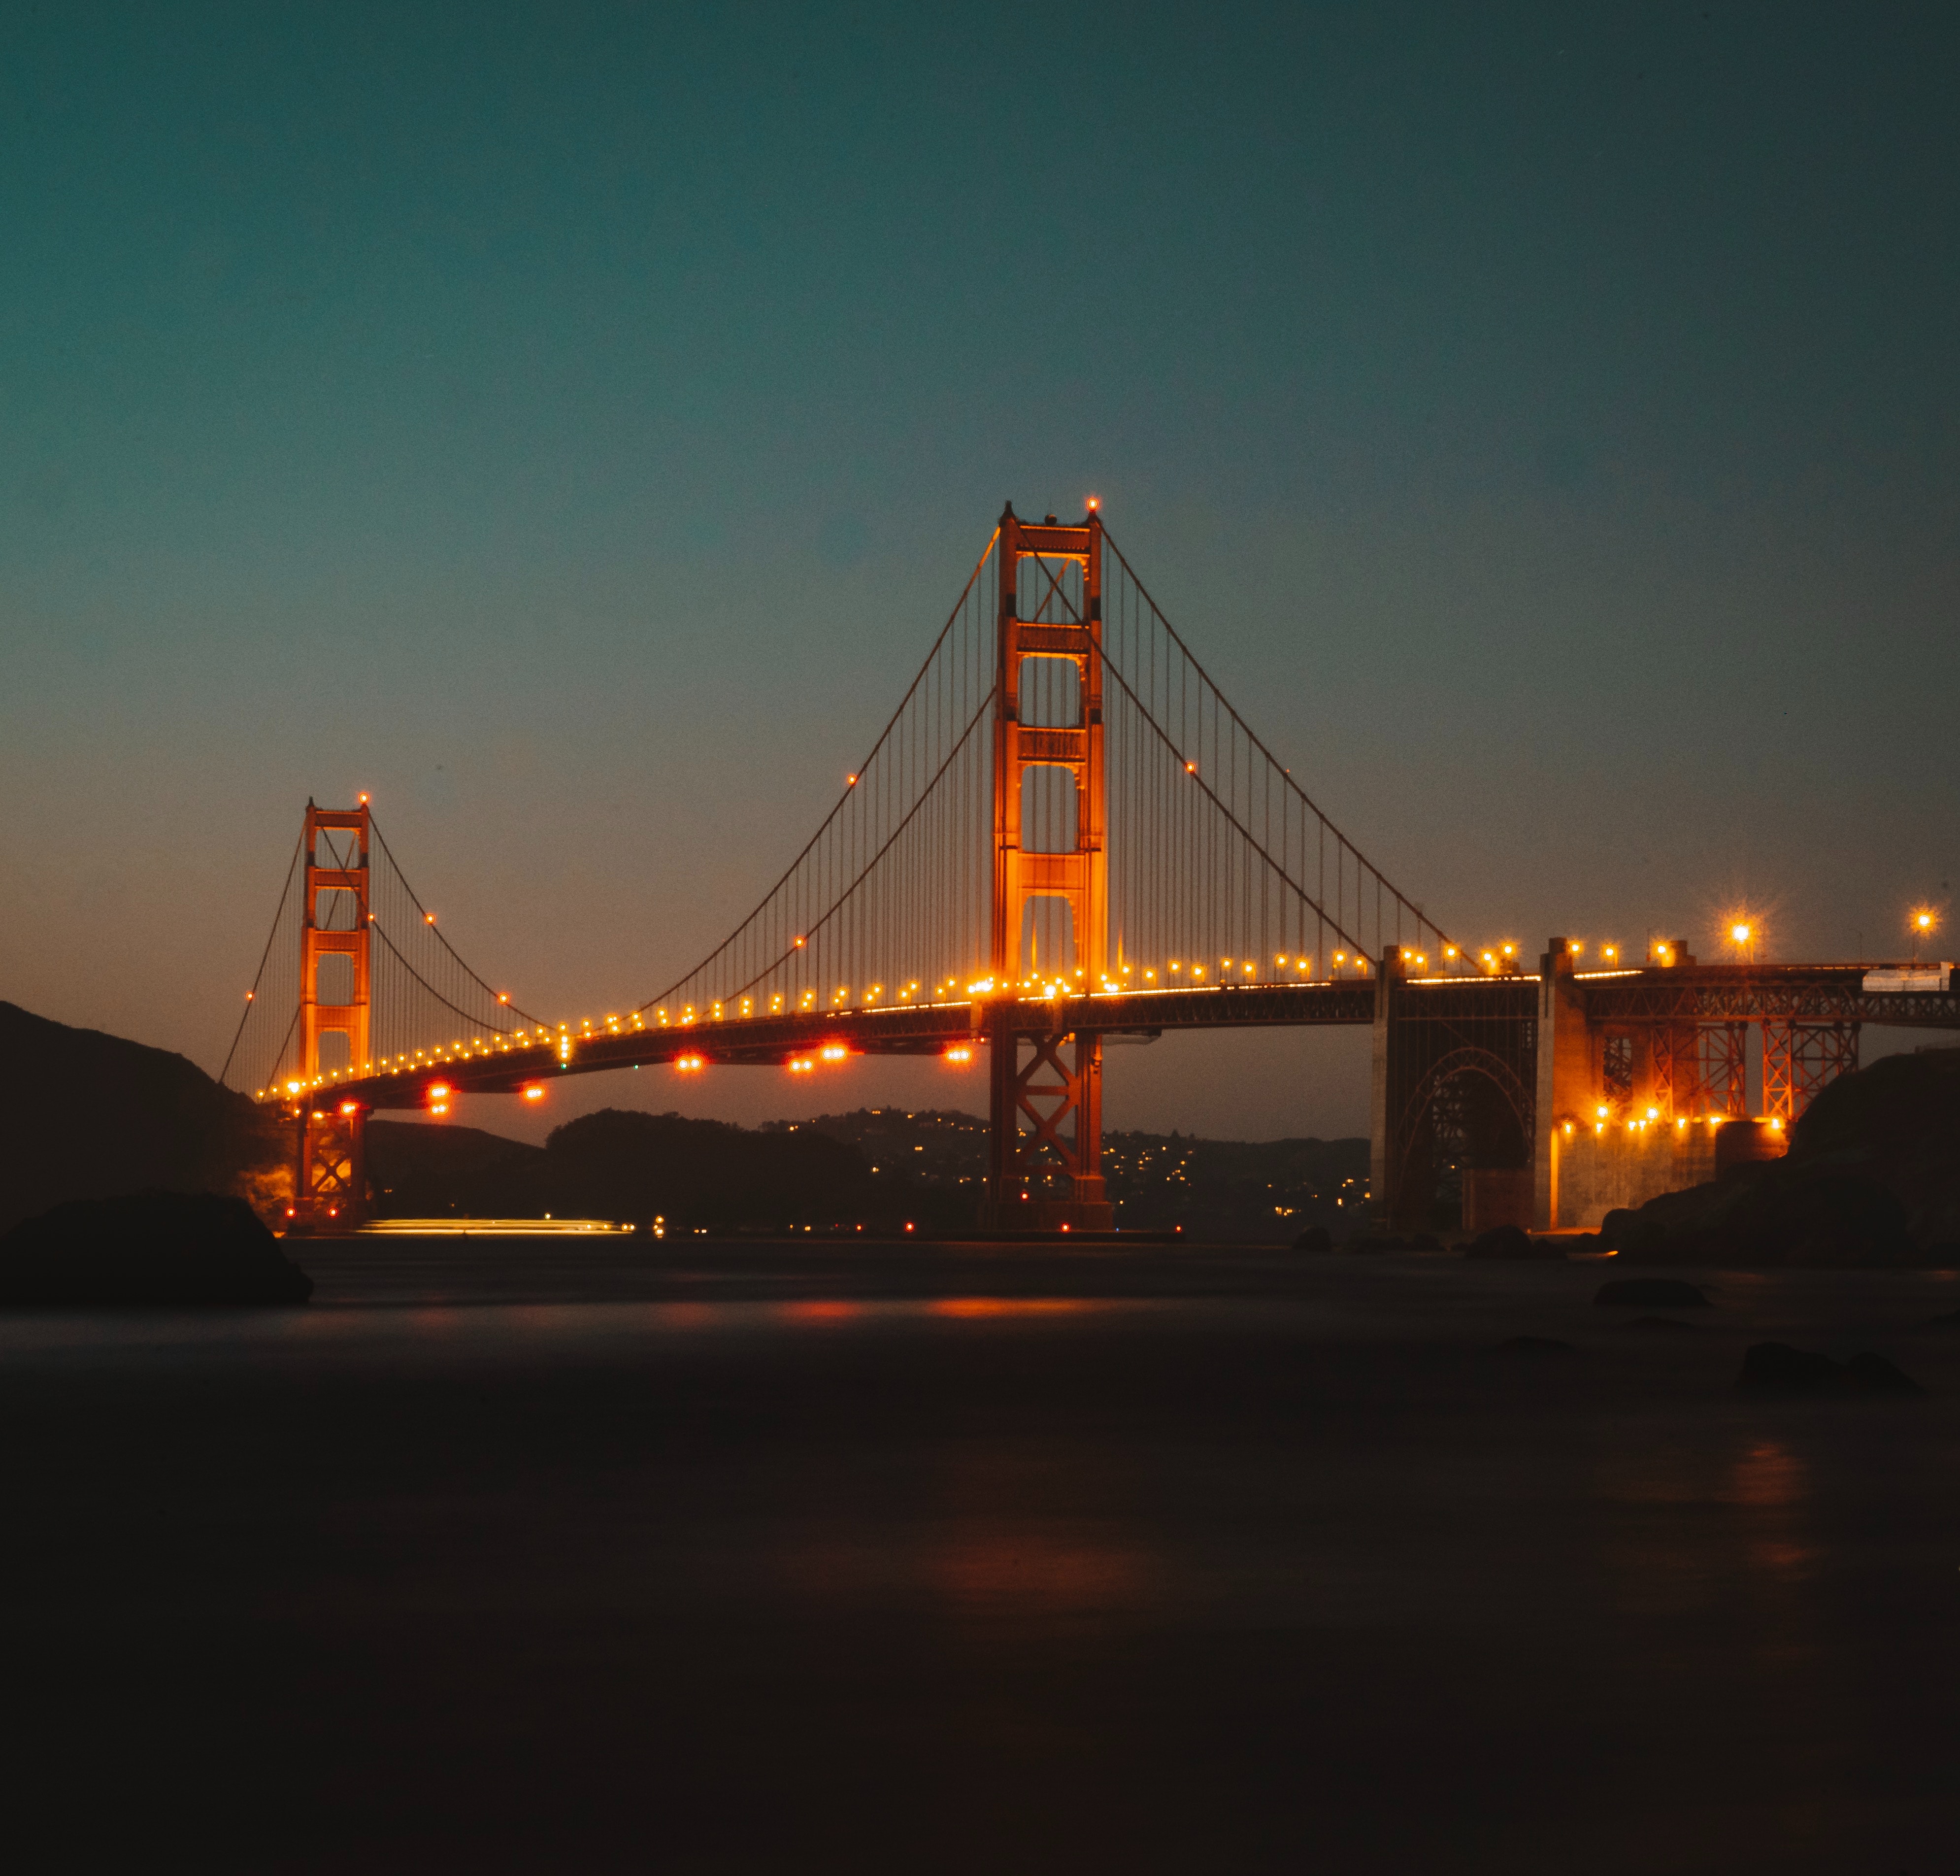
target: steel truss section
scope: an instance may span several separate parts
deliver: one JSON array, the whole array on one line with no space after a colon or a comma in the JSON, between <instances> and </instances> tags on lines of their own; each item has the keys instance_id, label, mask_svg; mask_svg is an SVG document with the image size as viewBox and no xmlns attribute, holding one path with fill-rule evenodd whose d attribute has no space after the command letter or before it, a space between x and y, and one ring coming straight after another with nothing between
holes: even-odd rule
<instances>
[{"instance_id":1,"label":"steel truss section","mask_svg":"<svg viewBox=\"0 0 1960 1876\"><path fill-rule=\"evenodd\" d=\"M1608 1034L1602 1037L1601 1080L1605 1100L1616 1110L1625 1110L1632 1102L1634 1091L1635 1038L1631 1032Z\"/></svg>"},{"instance_id":2,"label":"steel truss section","mask_svg":"<svg viewBox=\"0 0 1960 1876\"><path fill-rule=\"evenodd\" d=\"M1650 1033L1650 1052L1651 1098L1666 1120L1696 1115L1704 1110L1699 1034L1698 1025L1669 1023L1655 1026Z\"/></svg>"},{"instance_id":3,"label":"steel truss section","mask_svg":"<svg viewBox=\"0 0 1960 1876\"><path fill-rule=\"evenodd\" d=\"M989 1024L990 1129L987 1222L997 1230L1112 1229L1115 1218L1100 1171L1102 1045L1099 1036L1053 1029L1029 1034L1016 1028L1012 1007L1002 1007ZM1032 1053L1024 1065L1020 1059L1023 1045L1032 1045Z\"/></svg>"},{"instance_id":4,"label":"steel truss section","mask_svg":"<svg viewBox=\"0 0 1960 1876\"><path fill-rule=\"evenodd\" d=\"M1743 1022L1703 1024L1699 1028L1699 1091L1704 1112L1741 1118L1748 1116L1747 1063L1748 1023Z\"/></svg>"},{"instance_id":5,"label":"steel truss section","mask_svg":"<svg viewBox=\"0 0 1960 1876\"><path fill-rule=\"evenodd\" d=\"M1871 1022L1905 1027L1960 1028L1960 996L1949 992L1866 992L1862 966L1700 967L1652 970L1585 984L1588 1020L1598 1024L1698 1024L1771 1020L1831 1024Z\"/></svg>"},{"instance_id":6,"label":"steel truss section","mask_svg":"<svg viewBox=\"0 0 1960 1876\"><path fill-rule=\"evenodd\" d=\"M1771 1020L1763 1022L1762 1077L1766 1116L1790 1125L1801 1116L1818 1091L1836 1076L1857 1067L1860 1025L1856 1022L1825 1024Z\"/></svg>"}]
</instances>

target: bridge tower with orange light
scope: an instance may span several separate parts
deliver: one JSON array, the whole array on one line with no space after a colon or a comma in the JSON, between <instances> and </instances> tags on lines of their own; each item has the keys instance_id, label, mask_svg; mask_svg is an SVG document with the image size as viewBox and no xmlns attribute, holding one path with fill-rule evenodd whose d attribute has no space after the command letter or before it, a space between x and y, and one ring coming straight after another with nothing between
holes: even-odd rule
<instances>
[{"instance_id":1,"label":"bridge tower with orange light","mask_svg":"<svg viewBox=\"0 0 1960 1876\"><path fill-rule=\"evenodd\" d=\"M1071 916L1076 973L1083 989L1096 990L1106 969L1109 901L1102 661L1102 524L1093 503L1080 524L1024 522L1008 504L1000 521L996 682L993 727L994 844L990 965L994 986L1010 997L1021 983L1023 932L1028 906L1042 898L1064 901ZM1114 1221L1100 1169L1102 1050L1099 1037L1017 1030L1004 1010L990 1019L990 1129L985 1216L994 1229L1108 1230ZM1064 769L1074 781L1074 841L1059 850L1033 850L1024 842L1024 785L1031 770ZM1076 669L1074 721L1056 723L1024 721L1023 670L1030 660L1069 660Z\"/></svg>"},{"instance_id":2,"label":"bridge tower with orange light","mask_svg":"<svg viewBox=\"0 0 1960 1876\"><path fill-rule=\"evenodd\" d=\"M296 1160L293 1222L296 1229L319 1231L352 1228L365 1218L368 1207L364 1137L368 1109L358 1100L336 1097L325 1076L335 1066L323 1062L323 1040L336 1035L345 1039L347 1069L358 1073L370 1065L371 1003L371 811L364 795L352 810L325 810L309 800L304 828L305 893L301 925L298 1087L295 1091ZM337 979L323 985L323 967Z\"/></svg>"}]
</instances>

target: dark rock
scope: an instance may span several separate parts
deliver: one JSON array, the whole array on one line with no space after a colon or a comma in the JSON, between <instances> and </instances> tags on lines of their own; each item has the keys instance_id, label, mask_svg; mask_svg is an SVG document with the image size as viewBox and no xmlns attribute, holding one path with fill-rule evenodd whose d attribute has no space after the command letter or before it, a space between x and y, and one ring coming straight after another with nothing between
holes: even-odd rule
<instances>
[{"instance_id":1,"label":"dark rock","mask_svg":"<svg viewBox=\"0 0 1960 1876\"><path fill-rule=\"evenodd\" d=\"M1764 1343L1752 1346L1746 1353L1740 1378L1741 1385L1753 1390L1796 1393L1821 1391L1834 1386L1840 1365L1825 1354L1799 1350L1780 1343Z\"/></svg>"},{"instance_id":2,"label":"dark rock","mask_svg":"<svg viewBox=\"0 0 1960 1876\"><path fill-rule=\"evenodd\" d=\"M1599 1235L1604 1248L1616 1250L1621 1248L1623 1231L1638 1215L1635 1211L1629 1208L1620 1207L1608 1210L1602 1221Z\"/></svg>"},{"instance_id":3,"label":"dark rock","mask_svg":"<svg viewBox=\"0 0 1960 1876\"><path fill-rule=\"evenodd\" d=\"M1736 1117L1720 1127L1716 1138L1715 1166L1718 1180L1740 1168L1780 1160L1787 1154L1790 1142L1780 1121Z\"/></svg>"},{"instance_id":4,"label":"dark rock","mask_svg":"<svg viewBox=\"0 0 1960 1876\"><path fill-rule=\"evenodd\" d=\"M1537 1254L1532 1240L1525 1231L1516 1225L1497 1225L1478 1234L1465 1249L1465 1257L1475 1260L1519 1260L1532 1258Z\"/></svg>"},{"instance_id":5,"label":"dark rock","mask_svg":"<svg viewBox=\"0 0 1960 1876\"><path fill-rule=\"evenodd\" d=\"M1567 1247L1564 1240L1548 1238L1535 1239L1517 1225L1507 1225L1494 1227L1476 1237L1464 1250L1465 1257L1476 1260L1528 1260L1564 1261Z\"/></svg>"},{"instance_id":6,"label":"dark rock","mask_svg":"<svg viewBox=\"0 0 1960 1876\"><path fill-rule=\"evenodd\" d=\"M1805 1177L1801 1165L1763 1186L1748 1222L1765 1262L1780 1248L1783 1263L1800 1266L1898 1266L1920 1261L1908 1234L1906 1209L1898 1196L1873 1179L1854 1174L1823 1171Z\"/></svg>"},{"instance_id":7,"label":"dark rock","mask_svg":"<svg viewBox=\"0 0 1960 1876\"><path fill-rule=\"evenodd\" d=\"M1602 1221L1599 1236L1600 1248L1636 1258L1656 1253L1664 1246L1666 1238L1666 1225L1659 1219L1647 1214L1645 1208L1638 1211L1626 1208L1617 1208L1608 1212Z\"/></svg>"},{"instance_id":8,"label":"dark rock","mask_svg":"<svg viewBox=\"0 0 1960 1876\"><path fill-rule=\"evenodd\" d=\"M1659 1308L1709 1307L1709 1298L1701 1286L1679 1279L1652 1277L1616 1279L1603 1284L1595 1296L1595 1305L1656 1307Z\"/></svg>"},{"instance_id":9,"label":"dark rock","mask_svg":"<svg viewBox=\"0 0 1960 1876\"><path fill-rule=\"evenodd\" d=\"M1821 1090L1792 1128L1787 1158L1732 1164L1742 1123L1723 1126L1717 1142L1722 1176L1705 1185L1655 1198L1633 1212L1609 1213L1602 1231L1629 1261L1747 1267L1953 1267L1960 1264L1960 1049L1936 1049L1887 1058L1838 1078Z\"/></svg>"},{"instance_id":10,"label":"dark rock","mask_svg":"<svg viewBox=\"0 0 1960 1876\"><path fill-rule=\"evenodd\" d=\"M1822 1353L1803 1351L1780 1343L1764 1343L1752 1346L1746 1353L1739 1384L1749 1391L1793 1395L1825 1395L1869 1397L1910 1397L1923 1391L1887 1358L1867 1351L1842 1364Z\"/></svg>"},{"instance_id":11,"label":"dark rock","mask_svg":"<svg viewBox=\"0 0 1960 1876\"><path fill-rule=\"evenodd\" d=\"M1522 1334L1511 1338L1498 1346L1498 1352L1525 1356L1541 1356L1574 1354L1576 1351L1572 1344L1557 1339Z\"/></svg>"},{"instance_id":12,"label":"dark rock","mask_svg":"<svg viewBox=\"0 0 1960 1876\"><path fill-rule=\"evenodd\" d=\"M275 1240L242 1199L209 1194L150 1193L110 1199L72 1201L17 1225L0 1240L0 1305L98 1306L211 1304L271 1305L304 1304L313 1292L312 1280L283 1256Z\"/></svg>"},{"instance_id":13,"label":"dark rock","mask_svg":"<svg viewBox=\"0 0 1960 1876\"><path fill-rule=\"evenodd\" d=\"M1293 1241L1292 1248L1296 1251L1312 1253L1329 1253L1333 1248L1331 1234L1324 1226L1312 1226L1300 1233Z\"/></svg>"},{"instance_id":14,"label":"dark rock","mask_svg":"<svg viewBox=\"0 0 1960 1876\"><path fill-rule=\"evenodd\" d=\"M1928 1326L1943 1328L1960 1329L1960 1309L1933 1317Z\"/></svg>"},{"instance_id":15,"label":"dark rock","mask_svg":"<svg viewBox=\"0 0 1960 1876\"><path fill-rule=\"evenodd\" d=\"M1843 1367L1843 1384L1845 1391L1863 1396L1918 1396L1924 1390L1888 1359L1868 1350L1853 1355Z\"/></svg>"},{"instance_id":16,"label":"dark rock","mask_svg":"<svg viewBox=\"0 0 1960 1876\"><path fill-rule=\"evenodd\" d=\"M1820 1091L1793 1126L1791 1148L1793 1157L1882 1164L1888 1161L1944 1160L1951 1183L1954 1140L1960 1129L1960 1049L1941 1048L1887 1057L1832 1081Z\"/></svg>"},{"instance_id":17,"label":"dark rock","mask_svg":"<svg viewBox=\"0 0 1960 1876\"><path fill-rule=\"evenodd\" d=\"M1656 1197L1634 1212L1615 1212L1608 1221L1615 1247L1628 1260L1744 1267L1905 1267L1923 1261L1909 1235L1907 1208L1898 1196L1873 1177L1831 1164L1793 1158L1739 1165L1714 1182Z\"/></svg>"},{"instance_id":18,"label":"dark rock","mask_svg":"<svg viewBox=\"0 0 1960 1876\"><path fill-rule=\"evenodd\" d=\"M1659 1260L1664 1259L1668 1242L1664 1228L1656 1221L1638 1219L1622 1229L1616 1250L1632 1262L1645 1260Z\"/></svg>"},{"instance_id":19,"label":"dark rock","mask_svg":"<svg viewBox=\"0 0 1960 1876\"><path fill-rule=\"evenodd\" d=\"M1647 1331L1670 1331L1693 1333L1694 1325L1663 1317L1645 1316L1634 1320L1624 1326L1631 1330Z\"/></svg>"}]
</instances>

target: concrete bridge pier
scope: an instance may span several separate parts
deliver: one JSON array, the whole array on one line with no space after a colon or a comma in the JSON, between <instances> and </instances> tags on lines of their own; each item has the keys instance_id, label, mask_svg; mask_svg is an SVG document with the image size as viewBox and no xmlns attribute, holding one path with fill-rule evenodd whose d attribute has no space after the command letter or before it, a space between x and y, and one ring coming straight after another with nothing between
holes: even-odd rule
<instances>
[{"instance_id":1,"label":"concrete bridge pier","mask_svg":"<svg viewBox=\"0 0 1960 1876\"><path fill-rule=\"evenodd\" d=\"M1433 1231L1449 1221L1438 1216L1439 1180L1446 1166L1453 1164L1461 1174L1462 1225L1474 1231L1503 1223L1529 1223L1532 1130L1536 1078L1535 986L1516 975L1414 976L1413 956L1398 946L1385 949L1376 973L1371 1123L1371 1212L1376 1229L1396 1234Z\"/></svg>"},{"instance_id":2,"label":"concrete bridge pier","mask_svg":"<svg viewBox=\"0 0 1960 1876\"><path fill-rule=\"evenodd\" d=\"M1861 970L1844 967L1698 965L1683 941L1660 948L1659 961L1636 968L1580 971L1574 948L1556 937L1548 941L1535 976L1504 971L1473 976L1422 975L1421 960L1395 946L1383 951L1375 986L1370 1184L1374 1228L1396 1235L1511 1224L1538 1231L1596 1228L1608 1212L1707 1181L1732 1159L1779 1155L1806 1102L1835 1075L1857 1065L1859 1020L1873 1005ZM1760 1112L1752 1111L1751 1030L1761 1033ZM1461 1177L1461 1210L1446 1201L1440 1181L1452 1166ZM1947 1021L1922 999L1911 1020Z\"/></svg>"}]
</instances>

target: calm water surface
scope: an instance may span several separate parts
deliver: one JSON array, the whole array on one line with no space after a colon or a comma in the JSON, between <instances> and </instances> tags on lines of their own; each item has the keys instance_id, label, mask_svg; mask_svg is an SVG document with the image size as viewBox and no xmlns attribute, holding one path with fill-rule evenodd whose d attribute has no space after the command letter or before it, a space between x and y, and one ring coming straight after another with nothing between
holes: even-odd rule
<instances>
[{"instance_id":1,"label":"calm water surface","mask_svg":"<svg viewBox=\"0 0 1960 1876\"><path fill-rule=\"evenodd\" d=\"M1590 1303L1602 1269L1291 1257L1189 1249L1055 1253L943 1247L444 1241L298 1246L320 1289L305 1311L0 1317L5 1490L9 1813L50 1863L135 1843L225 1868L826 1868L1936 1871L1953 1868L1960 1726L1960 1287L1942 1275L1717 1276L1717 1307L1645 1327ZM1743 1349L1764 1337L1889 1354L1929 1389L1916 1404L1759 1403L1732 1390ZM1570 1352L1506 1348L1520 1335L1570 1343Z\"/></svg>"}]
</instances>

